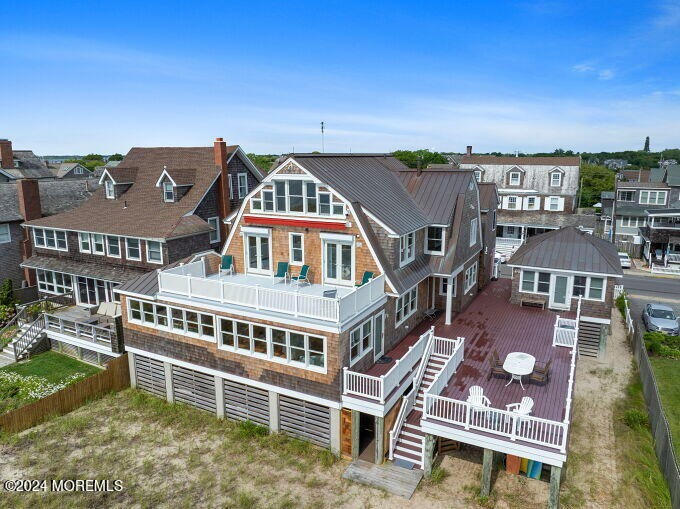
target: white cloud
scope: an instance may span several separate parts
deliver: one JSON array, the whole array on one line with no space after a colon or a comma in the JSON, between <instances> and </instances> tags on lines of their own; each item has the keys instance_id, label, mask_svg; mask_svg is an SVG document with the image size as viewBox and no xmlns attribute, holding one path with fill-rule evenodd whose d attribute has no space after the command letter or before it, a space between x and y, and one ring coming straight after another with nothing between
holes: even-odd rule
<instances>
[{"instance_id":1,"label":"white cloud","mask_svg":"<svg viewBox=\"0 0 680 509\"><path fill-rule=\"evenodd\" d=\"M657 17L654 18L653 23L656 27L664 29L673 28L680 26L680 1L675 0L673 1L669 1L663 2L660 6L660 12Z\"/></svg>"},{"instance_id":2,"label":"white cloud","mask_svg":"<svg viewBox=\"0 0 680 509\"><path fill-rule=\"evenodd\" d=\"M613 78L614 77L614 73L615 72L610 69L603 69L598 72L598 79L603 80L609 80Z\"/></svg>"},{"instance_id":3,"label":"white cloud","mask_svg":"<svg viewBox=\"0 0 680 509\"><path fill-rule=\"evenodd\" d=\"M577 72L588 72L595 71L594 67L588 64L582 63L584 64L578 64L573 66L572 69L573 70Z\"/></svg>"}]
</instances>

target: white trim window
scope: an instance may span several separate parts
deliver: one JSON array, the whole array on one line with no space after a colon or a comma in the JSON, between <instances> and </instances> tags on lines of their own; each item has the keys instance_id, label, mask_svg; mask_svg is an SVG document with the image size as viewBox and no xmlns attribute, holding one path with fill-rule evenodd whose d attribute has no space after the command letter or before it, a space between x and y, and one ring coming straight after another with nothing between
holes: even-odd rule
<instances>
[{"instance_id":1,"label":"white trim window","mask_svg":"<svg viewBox=\"0 0 680 509\"><path fill-rule=\"evenodd\" d=\"M634 191L630 190L619 190L618 193L617 197L617 201L630 202L634 202L635 200L635 195Z\"/></svg>"},{"instance_id":2,"label":"white trim window","mask_svg":"<svg viewBox=\"0 0 680 509\"><path fill-rule=\"evenodd\" d=\"M74 168L73 173L77 175L82 175L84 172L84 170L82 166L79 165Z\"/></svg>"},{"instance_id":3,"label":"white trim window","mask_svg":"<svg viewBox=\"0 0 680 509\"><path fill-rule=\"evenodd\" d=\"M62 251L68 251L67 235L65 231L39 228L34 228L34 246Z\"/></svg>"},{"instance_id":4,"label":"white trim window","mask_svg":"<svg viewBox=\"0 0 680 509\"><path fill-rule=\"evenodd\" d=\"M92 253L91 247L91 243L90 234L81 232L78 233L79 241L79 251L82 253Z\"/></svg>"},{"instance_id":5,"label":"white trim window","mask_svg":"<svg viewBox=\"0 0 680 509\"><path fill-rule=\"evenodd\" d=\"M416 285L401 296L397 298L396 302L395 323L395 327L397 327L416 312L418 305L418 286Z\"/></svg>"},{"instance_id":6,"label":"white trim window","mask_svg":"<svg viewBox=\"0 0 680 509\"><path fill-rule=\"evenodd\" d=\"M91 234L92 252L93 254L104 255L105 253L105 249L104 234Z\"/></svg>"},{"instance_id":7,"label":"white trim window","mask_svg":"<svg viewBox=\"0 0 680 509\"><path fill-rule=\"evenodd\" d=\"M373 348L373 316L358 326L350 332L350 367L354 364Z\"/></svg>"},{"instance_id":8,"label":"white trim window","mask_svg":"<svg viewBox=\"0 0 680 509\"><path fill-rule=\"evenodd\" d=\"M517 196L507 196L506 199L506 209L509 210L517 210L518 208L518 201L519 201Z\"/></svg>"},{"instance_id":9,"label":"white trim window","mask_svg":"<svg viewBox=\"0 0 680 509\"><path fill-rule=\"evenodd\" d=\"M524 206L525 210L538 210L540 207L540 202L539 197L535 196L528 196L524 198Z\"/></svg>"},{"instance_id":10,"label":"white trim window","mask_svg":"<svg viewBox=\"0 0 680 509\"><path fill-rule=\"evenodd\" d=\"M219 217L212 217L207 219L207 223L211 228L209 239L209 242L212 244L220 242L220 232Z\"/></svg>"},{"instance_id":11,"label":"white trim window","mask_svg":"<svg viewBox=\"0 0 680 509\"><path fill-rule=\"evenodd\" d=\"M120 237L116 236L108 235L106 237L106 247L107 255L111 257L117 258L121 258L120 243Z\"/></svg>"},{"instance_id":12,"label":"white trim window","mask_svg":"<svg viewBox=\"0 0 680 509\"><path fill-rule=\"evenodd\" d=\"M481 182L482 180L482 171L480 170L474 170L474 175L477 182Z\"/></svg>"},{"instance_id":13,"label":"white trim window","mask_svg":"<svg viewBox=\"0 0 680 509\"><path fill-rule=\"evenodd\" d=\"M586 299L591 300L604 301L604 290L606 282L606 279L601 277L581 276L574 276L572 296L577 297L581 296Z\"/></svg>"},{"instance_id":14,"label":"white trim window","mask_svg":"<svg viewBox=\"0 0 680 509\"><path fill-rule=\"evenodd\" d=\"M469 234L470 238L469 245L470 247L475 245L477 243L478 235L479 223L478 218L474 217L476 218L471 219L470 224L470 230Z\"/></svg>"},{"instance_id":15,"label":"white trim window","mask_svg":"<svg viewBox=\"0 0 680 509\"><path fill-rule=\"evenodd\" d=\"M5 243L10 243L11 241L11 236L10 232L9 223L2 223L4 224L0 224L0 244Z\"/></svg>"},{"instance_id":16,"label":"white trim window","mask_svg":"<svg viewBox=\"0 0 680 509\"><path fill-rule=\"evenodd\" d=\"M110 179L106 179L104 182L105 194L106 198L109 199L114 199L115 197L115 191L114 184Z\"/></svg>"},{"instance_id":17,"label":"white trim window","mask_svg":"<svg viewBox=\"0 0 680 509\"><path fill-rule=\"evenodd\" d=\"M52 294L59 295L72 291L72 279L70 275L57 272L42 270L44 269L37 269L36 274L38 282L38 287L40 291Z\"/></svg>"},{"instance_id":18,"label":"white trim window","mask_svg":"<svg viewBox=\"0 0 680 509\"><path fill-rule=\"evenodd\" d=\"M528 293L549 294L550 290L550 273L524 270L521 271L521 285L520 287L522 292Z\"/></svg>"},{"instance_id":19,"label":"white trim window","mask_svg":"<svg viewBox=\"0 0 680 509\"><path fill-rule=\"evenodd\" d=\"M558 171L553 171L550 175L550 186L553 187L561 187L562 185L562 173Z\"/></svg>"},{"instance_id":20,"label":"white trim window","mask_svg":"<svg viewBox=\"0 0 680 509\"><path fill-rule=\"evenodd\" d=\"M658 205L666 205L667 191L661 191L641 190L640 193L639 204Z\"/></svg>"},{"instance_id":21,"label":"white trim window","mask_svg":"<svg viewBox=\"0 0 680 509\"><path fill-rule=\"evenodd\" d=\"M508 178L508 184L514 186L519 186L521 182L521 172L517 171L513 171L509 173Z\"/></svg>"},{"instance_id":22,"label":"white trim window","mask_svg":"<svg viewBox=\"0 0 680 509\"><path fill-rule=\"evenodd\" d=\"M304 238L303 234L299 233L295 233L289 232L289 257L291 265L304 265Z\"/></svg>"},{"instance_id":23,"label":"white trim window","mask_svg":"<svg viewBox=\"0 0 680 509\"><path fill-rule=\"evenodd\" d=\"M404 266L414 260L415 256L415 231L407 234L400 237L399 256L400 254L400 266Z\"/></svg>"},{"instance_id":24,"label":"white trim window","mask_svg":"<svg viewBox=\"0 0 680 509\"><path fill-rule=\"evenodd\" d=\"M564 198L559 196L549 196L545 198L545 204L544 209L550 211L564 211Z\"/></svg>"},{"instance_id":25,"label":"white trim window","mask_svg":"<svg viewBox=\"0 0 680 509\"><path fill-rule=\"evenodd\" d=\"M234 193L233 178L232 174L228 174L229 197L230 199L234 199Z\"/></svg>"},{"instance_id":26,"label":"white trim window","mask_svg":"<svg viewBox=\"0 0 680 509\"><path fill-rule=\"evenodd\" d=\"M448 286L449 282L452 282L453 287L452 288L452 296L455 297L456 295L456 277L439 277L439 296L447 296Z\"/></svg>"},{"instance_id":27,"label":"white trim window","mask_svg":"<svg viewBox=\"0 0 680 509\"><path fill-rule=\"evenodd\" d=\"M470 290L475 286L477 282L478 262L475 262L474 264L466 269L464 279L464 293L466 293Z\"/></svg>"},{"instance_id":28,"label":"white trim window","mask_svg":"<svg viewBox=\"0 0 680 509\"><path fill-rule=\"evenodd\" d=\"M161 242L148 240L146 242L146 256L147 262L157 264L163 264L162 247Z\"/></svg>"},{"instance_id":29,"label":"white trim window","mask_svg":"<svg viewBox=\"0 0 680 509\"><path fill-rule=\"evenodd\" d=\"M430 226L426 228L425 250L425 254L444 255L444 247L445 229L442 227L434 226Z\"/></svg>"},{"instance_id":30,"label":"white trim window","mask_svg":"<svg viewBox=\"0 0 680 509\"><path fill-rule=\"evenodd\" d=\"M163 198L164 202L174 202L175 200L174 191L174 187L172 183L167 181L163 183Z\"/></svg>"},{"instance_id":31,"label":"white trim window","mask_svg":"<svg viewBox=\"0 0 680 509\"><path fill-rule=\"evenodd\" d=\"M244 237L244 245L247 268L248 272L253 273L270 274L272 269L272 250L269 232L265 233L247 233Z\"/></svg>"},{"instance_id":32,"label":"white trim window","mask_svg":"<svg viewBox=\"0 0 680 509\"><path fill-rule=\"evenodd\" d=\"M136 261L141 261L141 251L140 240L135 238L125 238L126 250L126 259Z\"/></svg>"},{"instance_id":33,"label":"white trim window","mask_svg":"<svg viewBox=\"0 0 680 509\"><path fill-rule=\"evenodd\" d=\"M248 194L248 184L247 177L248 177L247 173L240 173L237 175L238 185L238 198L240 199L244 197Z\"/></svg>"}]
</instances>

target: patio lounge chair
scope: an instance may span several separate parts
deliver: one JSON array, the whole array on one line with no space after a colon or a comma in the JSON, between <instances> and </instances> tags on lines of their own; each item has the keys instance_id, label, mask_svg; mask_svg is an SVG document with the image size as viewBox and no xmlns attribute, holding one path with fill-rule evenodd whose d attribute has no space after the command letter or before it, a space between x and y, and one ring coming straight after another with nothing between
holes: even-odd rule
<instances>
[{"instance_id":1,"label":"patio lounge chair","mask_svg":"<svg viewBox=\"0 0 680 509\"><path fill-rule=\"evenodd\" d=\"M306 265L303 265L300 270L299 274L295 276L291 276L291 284L295 284L295 285L299 286L303 284L311 285L308 276L310 266Z\"/></svg>"},{"instance_id":2,"label":"patio lounge chair","mask_svg":"<svg viewBox=\"0 0 680 509\"><path fill-rule=\"evenodd\" d=\"M469 394L467 398L467 402L474 406L483 407L488 407L491 405L490 401L488 397L484 396L483 392L483 388L479 386L471 386L469 389Z\"/></svg>"},{"instance_id":3,"label":"patio lounge chair","mask_svg":"<svg viewBox=\"0 0 680 509\"><path fill-rule=\"evenodd\" d=\"M355 283L355 286L358 287L362 286L372 280L374 276L374 273L370 271L365 271L363 275L362 280Z\"/></svg>"},{"instance_id":4,"label":"patio lounge chair","mask_svg":"<svg viewBox=\"0 0 680 509\"><path fill-rule=\"evenodd\" d=\"M289 262L278 262L277 267L277 271L272 277L273 283L277 283L277 280L283 279L284 283L287 282L290 277L288 270L289 268Z\"/></svg>"},{"instance_id":5,"label":"patio lounge chair","mask_svg":"<svg viewBox=\"0 0 680 509\"><path fill-rule=\"evenodd\" d=\"M542 384L546 383L548 381L552 360L551 358L548 362L541 366L537 365L532 373L529 377L530 381Z\"/></svg>"},{"instance_id":6,"label":"patio lounge chair","mask_svg":"<svg viewBox=\"0 0 680 509\"><path fill-rule=\"evenodd\" d=\"M232 276L235 272L233 262L233 255L224 255L221 257L220 272L220 276L224 271Z\"/></svg>"},{"instance_id":7,"label":"patio lounge chair","mask_svg":"<svg viewBox=\"0 0 680 509\"><path fill-rule=\"evenodd\" d=\"M489 374L487 379L490 379L492 376L497 375L507 378L508 373L504 369L497 350L494 350L489 358L490 370Z\"/></svg>"}]
</instances>

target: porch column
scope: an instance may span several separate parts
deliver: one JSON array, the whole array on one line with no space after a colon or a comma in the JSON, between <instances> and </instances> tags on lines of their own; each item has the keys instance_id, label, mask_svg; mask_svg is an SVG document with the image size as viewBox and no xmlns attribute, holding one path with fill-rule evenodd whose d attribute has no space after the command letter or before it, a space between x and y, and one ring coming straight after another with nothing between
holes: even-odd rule
<instances>
[{"instance_id":1,"label":"porch column","mask_svg":"<svg viewBox=\"0 0 680 509\"><path fill-rule=\"evenodd\" d=\"M128 360L130 377L131 387L136 389L137 385L135 365L135 364L134 360L135 356L132 352L128 352L127 354L128 356Z\"/></svg>"},{"instance_id":2,"label":"porch column","mask_svg":"<svg viewBox=\"0 0 680 509\"><path fill-rule=\"evenodd\" d=\"M337 455L341 454L341 409L330 408L330 448L333 453Z\"/></svg>"},{"instance_id":3,"label":"porch column","mask_svg":"<svg viewBox=\"0 0 680 509\"><path fill-rule=\"evenodd\" d=\"M379 465L383 463L385 454L384 447L384 443L385 439L384 434L384 417L375 416L375 463Z\"/></svg>"},{"instance_id":4,"label":"porch column","mask_svg":"<svg viewBox=\"0 0 680 509\"><path fill-rule=\"evenodd\" d=\"M449 275L447 287L446 304L446 311L445 324L450 326L451 322L453 291L454 277Z\"/></svg>"},{"instance_id":5,"label":"porch column","mask_svg":"<svg viewBox=\"0 0 680 509\"><path fill-rule=\"evenodd\" d=\"M526 233L527 227L523 226L521 228L521 243L523 244L525 240L526 236Z\"/></svg>"},{"instance_id":6,"label":"porch column","mask_svg":"<svg viewBox=\"0 0 680 509\"><path fill-rule=\"evenodd\" d=\"M494 451L490 449L485 448L483 452L483 461L482 474L480 495L483 497L488 497L490 493L491 489L491 482L492 472L494 460Z\"/></svg>"},{"instance_id":7,"label":"porch column","mask_svg":"<svg viewBox=\"0 0 680 509\"><path fill-rule=\"evenodd\" d=\"M222 378L215 374L214 379L215 392L216 402L216 414L218 418L223 419L225 415L224 396L223 383Z\"/></svg>"},{"instance_id":8,"label":"porch column","mask_svg":"<svg viewBox=\"0 0 680 509\"><path fill-rule=\"evenodd\" d=\"M351 452L352 460L356 460L359 455L359 450L360 442L359 444L360 432L360 413L355 410L351 410Z\"/></svg>"},{"instance_id":9,"label":"porch column","mask_svg":"<svg viewBox=\"0 0 680 509\"><path fill-rule=\"evenodd\" d=\"M280 431L279 418L279 394L270 390L268 393L269 409L269 425L270 431L275 433Z\"/></svg>"},{"instance_id":10,"label":"porch column","mask_svg":"<svg viewBox=\"0 0 680 509\"><path fill-rule=\"evenodd\" d=\"M427 434L424 439L423 448L423 459L422 457L423 464L424 476L429 477L431 476L433 466L434 458L434 452L436 441L436 436L429 434Z\"/></svg>"},{"instance_id":11,"label":"porch column","mask_svg":"<svg viewBox=\"0 0 680 509\"><path fill-rule=\"evenodd\" d=\"M164 362L165 383L166 387L166 398L168 402L173 403L174 401L174 394L172 380L172 365L168 362Z\"/></svg>"},{"instance_id":12,"label":"porch column","mask_svg":"<svg viewBox=\"0 0 680 509\"><path fill-rule=\"evenodd\" d=\"M559 495L562 467L551 466L550 484L549 491L549 495L547 507L549 509L559 509Z\"/></svg>"}]
</instances>

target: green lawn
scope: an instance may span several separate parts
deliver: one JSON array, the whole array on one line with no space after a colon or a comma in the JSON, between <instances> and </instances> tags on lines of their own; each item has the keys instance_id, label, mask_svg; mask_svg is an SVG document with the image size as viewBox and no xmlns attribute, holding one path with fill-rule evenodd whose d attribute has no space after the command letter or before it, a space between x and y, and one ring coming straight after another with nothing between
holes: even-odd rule
<instances>
[{"instance_id":1,"label":"green lawn","mask_svg":"<svg viewBox=\"0 0 680 509\"><path fill-rule=\"evenodd\" d=\"M82 362L74 358L51 351L48 351L33 357L28 361L0 368L0 371L13 372L23 376L27 376L32 375L44 378L50 383L60 383L69 376L76 373L82 373L89 376L100 371L97 367Z\"/></svg>"},{"instance_id":2,"label":"green lawn","mask_svg":"<svg viewBox=\"0 0 680 509\"><path fill-rule=\"evenodd\" d=\"M651 362L654 370L664 409L673 435L676 457L680 458L680 360L667 358L655 357L651 357Z\"/></svg>"}]
</instances>

